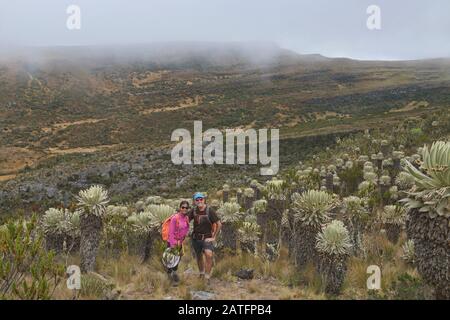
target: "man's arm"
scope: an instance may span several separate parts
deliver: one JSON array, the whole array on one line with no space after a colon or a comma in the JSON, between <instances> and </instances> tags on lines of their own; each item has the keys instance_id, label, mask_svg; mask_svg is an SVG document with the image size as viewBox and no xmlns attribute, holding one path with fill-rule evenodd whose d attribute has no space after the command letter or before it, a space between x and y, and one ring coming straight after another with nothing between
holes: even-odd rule
<instances>
[{"instance_id":1,"label":"man's arm","mask_svg":"<svg viewBox=\"0 0 450 320\"><path fill-rule=\"evenodd\" d=\"M220 219L216 212L213 210L210 211L210 216L212 224L212 237L208 239L204 239L207 241L215 241L218 234L222 226Z\"/></svg>"},{"instance_id":2,"label":"man's arm","mask_svg":"<svg viewBox=\"0 0 450 320\"><path fill-rule=\"evenodd\" d=\"M215 224L214 223L215 227L212 233L212 238L215 240L216 237L219 233L221 229L222 225L222 224L219 219L219 222L218 220Z\"/></svg>"}]
</instances>

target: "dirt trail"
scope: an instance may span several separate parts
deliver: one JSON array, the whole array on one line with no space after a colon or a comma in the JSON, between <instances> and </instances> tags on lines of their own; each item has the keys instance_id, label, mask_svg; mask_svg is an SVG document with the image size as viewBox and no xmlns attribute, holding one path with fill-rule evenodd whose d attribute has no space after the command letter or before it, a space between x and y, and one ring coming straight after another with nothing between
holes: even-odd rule
<instances>
[{"instance_id":1,"label":"dirt trail","mask_svg":"<svg viewBox=\"0 0 450 320\"><path fill-rule=\"evenodd\" d=\"M139 88L145 87L151 83L161 81L166 75L170 74L170 70L160 70L162 71L152 72L146 72L142 75L143 74L140 75L136 73L132 73L131 76L131 80L134 87Z\"/></svg>"},{"instance_id":2,"label":"dirt trail","mask_svg":"<svg viewBox=\"0 0 450 320\"><path fill-rule=\"evenodd\" d=\"M429 106L429 103L426 101L422 101L418 102L416 101L412 101L403 107L396 109L389 110L390 113L406 112L421 108L425 108Z\"/></svg>"},{"instance_id":3,"label":"dirt trail","mask_svg":"<svg viewBox=\"0 0 450 320\"><path fill-rule=\"evenodd\" d=\"M140 114L145 115L158 112L167 112L174 111L182 109L190 108L199 106L202 103L203 99L201 96L196 95L194 98L187 98L183 101L182 101L176 106L171 106L159 108L149 109L140 111Z\"/></svg>"},{"instance_id":4,"label":"dirt trail","mask_svg":"<svg viewBox=\"0 0 450 320\"><path fill-rule=\"evenodd\" d=\"M85 147L69 148L65 149L57 148L48 148L47 151L50 154L59 154L57 155L63 154L84 153L92 153L106 149L114 148L115 147L121 145L119 144L115 144L111 145L103 145L92 147Z\"/></svg>"},{"instance_id":5,"label":"dirt trail","mask_svg":"<svg viewBox=\"0 0 450 320\"><path fill-rule=\"evenodd\" d=\"M45 155L43 153L25 148L15 147L0 147L0 181L12 179L17 172L23 169L27 166L32 166L40 159Z\"/></svg>"},{"instance_id":6,"label":"dirt trail","mask_svg":"<svg viewBox=\"0 0 450 320\"><path fill-rule=\"evenodd\" d=\"M285 286L275 279L227 280L216 279L212 278L209 285L204 286L200 285L196 275L183 275L181 284L178 286L171 287L162 299L174 300L183 299L193 299L191 293L200 291L212 294L212 300L229 300L233 299L266 300L293 299L297 299L306 298L300 291L291 289ZM128 300L134 299L137 300L144 300L161 299L161 297L156 296L151 291L141 290L137 290L130 284L121 294L121 299Z\"/></svg>"},{"instance_id":7,"label":"dirt trail","mask_svg":"<svg viewBox=\"0 0 450 320\"><path fill-rule=\"evenodd\" d=\"M107 120L108 119L84 119L86 120L82 120L70 122L65 122L53 124L52 127L43 127L41 130L45 132L50 132L54 131L56 132L66 128L70 126L86 124L92 124L100 122Z\"/></svg>"},{"instance_id":8,"label":"dirt trail","mask_svg":"<svg viewBox=\"0 0 450 320\"><path fill-rule=\"evenodd\" d=\"M17 176L14 174L10 174L12 175L0 175L0 181L7 181L15 178Z\"/></svg>"}]
</instances>

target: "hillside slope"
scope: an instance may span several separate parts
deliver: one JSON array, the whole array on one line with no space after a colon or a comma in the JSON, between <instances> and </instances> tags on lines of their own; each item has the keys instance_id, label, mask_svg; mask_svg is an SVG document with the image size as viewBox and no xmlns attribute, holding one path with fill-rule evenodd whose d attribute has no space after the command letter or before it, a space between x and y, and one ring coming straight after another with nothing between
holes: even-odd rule
<instances>
[{"instance_id":1,"label":"hillside slope","mask_svg":"<svg viewBox=\"0 0 450 320\"><path fill-rule=\"evenodd\" d=\"M171 132L178 127L193 131L193 121L202 119L205 128L280 128L282 140L280 146L282 170L305 157L313 150L333 143L336 137L363 130L391 128L406 118L413 119L448 109L450 105L450 61L445 59L417 61L391 62L325 58L319 55L300 55L271 44L162 43L124 47L68 47L24 49L14 55L0 58L0 189L5 209L18 201L28 203L44 199L61 201L70 193L95 182L112 187L112 194L141 194L149 189L167 194L182 193L202 185L198 173L215 178L207 182L220 185L225 181L243 181L242 172L257 172L255 166L202 167L201 171L172 165L169 157Z\"/></svg>"}]
</instances>

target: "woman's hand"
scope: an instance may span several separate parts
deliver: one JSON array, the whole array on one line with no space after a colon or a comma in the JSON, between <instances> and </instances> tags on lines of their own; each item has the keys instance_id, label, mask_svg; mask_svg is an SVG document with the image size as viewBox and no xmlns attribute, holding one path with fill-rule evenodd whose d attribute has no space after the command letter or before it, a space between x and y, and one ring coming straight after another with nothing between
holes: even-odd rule
<instances>
[{"instance_id":1,"label":"woman's hand","mask_svg":"<svg viewBox=\"0 0 450 320\"><path fill-rule=\"evenodd\" d=\"M207 238L203 241L207 242L211 242L215 241L215 237L210 237L212 238Z\"/></svg>"}]
</instances>

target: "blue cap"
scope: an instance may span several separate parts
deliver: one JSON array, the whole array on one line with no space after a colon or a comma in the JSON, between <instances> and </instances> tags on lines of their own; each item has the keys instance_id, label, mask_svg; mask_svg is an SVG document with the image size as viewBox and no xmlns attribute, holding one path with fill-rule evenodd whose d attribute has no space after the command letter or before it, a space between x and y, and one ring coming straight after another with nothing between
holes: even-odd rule
<instances>
[{"instance_id":1,"label":"blue cap","mask_svg":"<svg viewBox=\"0 0 450 320\"><path fill-rule=\"evenodd\" d=\"M193 199L194 197L194 201L195 200L199 198L205 198L204 194L200 192L196 192L198 193L195 193Z\"/></svg>"}]
</instances>

